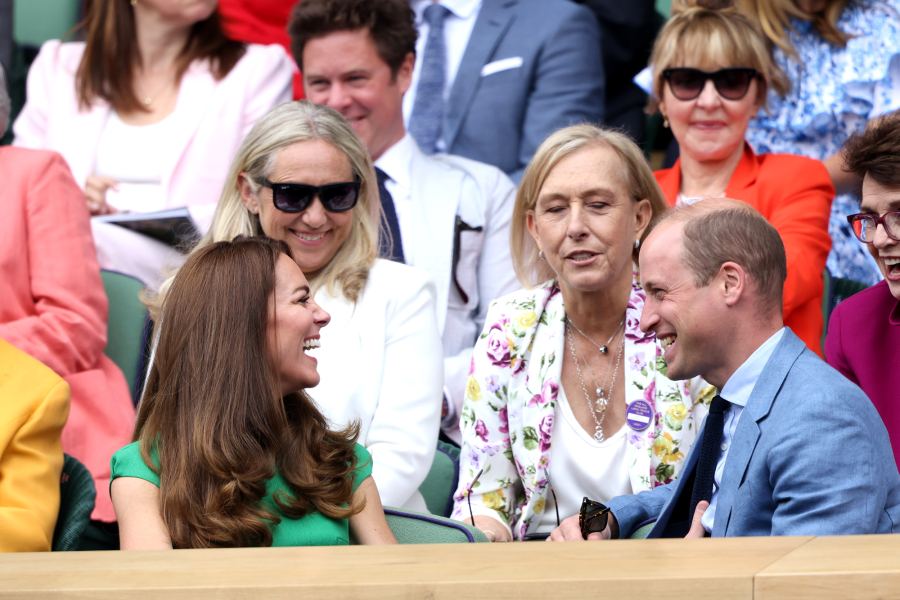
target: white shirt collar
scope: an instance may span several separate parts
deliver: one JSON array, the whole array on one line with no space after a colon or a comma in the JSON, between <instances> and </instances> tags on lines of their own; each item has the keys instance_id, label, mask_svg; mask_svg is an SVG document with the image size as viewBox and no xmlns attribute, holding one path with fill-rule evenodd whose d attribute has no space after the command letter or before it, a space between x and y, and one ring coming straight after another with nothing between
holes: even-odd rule
<instances>
[{"instance_id":1,"label":"white shirt collar","mask_svg":"<svg viewBox=\"0 0 900 600\"><path fill-rule=\"evenodd\" d=\"M777 345L784 335L785 330L783 326L771 336L750 355L731 376L720 391L720 396L732 404L744 407L748 400L766 364L774 352Z\"/></svg>"},{"instance_id":2,"label":"white shirt collar","mask_svg":"<svg viewBox=\"0 0 900 600\"><path fill-rule=\"evenodd\" d=\"M468 18L478 11L483 0L441 0L439 3L449 10L455 16L461 19ZM414 11L417 24L421 24L424 19L424 13L425 9L428 5L432 4L432 0L414 0L410 3Z\"/></svg>"},{"instance_id":3,"label":"white shirt collar","mask_svg":"<svg viewBox=\"0 0 900 600\"><path fill-rule=\"evenodd\" d=\"M375 165L383 171L397 185L405 189L409 187L411 176L411 162L415 143L410 135L407 132L400 140L383 152L379 159L375 161Z\"/></svg>"}]
</instances>

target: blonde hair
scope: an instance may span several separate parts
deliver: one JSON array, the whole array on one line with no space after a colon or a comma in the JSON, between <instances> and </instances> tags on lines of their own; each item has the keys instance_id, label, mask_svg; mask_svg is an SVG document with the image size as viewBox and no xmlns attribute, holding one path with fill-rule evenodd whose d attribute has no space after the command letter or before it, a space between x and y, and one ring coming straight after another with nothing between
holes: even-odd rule
<instances>
[{"instance_id":1,"label":"blonde hair","mask_svg":"<svg viewBox=\"0 0 900 600\"><path fill-rule=\"evenodd\" d=\"M838 29L837 22L850 0L830 0L823 12L814 14L807 13L798 8L794 0L737 0L736 4L740 10L758 23L770 46L781 48L789 56L796 58L797 54L789 39L789 32L793 27L791 17L809 21L824 40L833 45L843 49L850 37Z\"/></svg>"},{"instance_id":2,"label":"blonde hair","mask_svg":"<svg viewBox=\"0 0 900 600\"><path fill-rule=\"evenodd\" d=\"M517 192L511 225L510 242L513 266L520 282L528 288L556 276L547 264L539 259L538 250L527 230L527 215L535 206L542 187L550 173L562 160L585 148L602 147L609 148L619 157L625 169L626 186L630 197L636 202L643 199L648 199L654 218L666 211L667 205L653 174L641 151L633 141L624 134L588 124L580 124L561 129L550 135L539 147L525 171ZM641 242L650 231L648 226L641 235ZM637 261L637 248L633 256Z\"/></svg>"},{"instance_id":3,"label":"blonde hair","mask_svg":"<svg viewBox=\"0 0 900 600\"><path fill-rule=\"evenodd\" d=\"M284 103L272 109L255 124L242 143L231 166L209 230L192 251L193 253L215 242L231 240L240 235L249 236L264 235L258 216L250 212L243 204L239 188L239 181L242 174L255 194L259 188L258 182L267 178L278 152L286 147L299 142L322 140L332 145L346 156L354 174L361 182L359 202L352 210L351 231L347 239L327 265L315 274L306 274L313 292L324 287L331 293L340 293L355 303L365 285L369 271L377 255L378 225L381 212L377 182L372 162L366 149L347 122L334 110L305 101ZM172 277L163 284L157 297L151 300L152 308L158 309L171 282Z\"/></svg>"},{"instance_id":4,"label":"blonde hair","mask_svg":"<svg viewBox=\"0 0 900 600\"><path fill-rule=\"evenodd\" d=\"M771 87L781 95L788 91L787 79L773 61L765 38L756 25L746 16L732 8L711 9L700 6L689 6L673 15L657 36L650 59L653 71L653 94L661 101L664 86L663 73L666 68L720 63L726 66L752 68L758 71L762 79L762 85L758 85L757 101L764 106L767 89Z\"/></svg>"}]
</instances>

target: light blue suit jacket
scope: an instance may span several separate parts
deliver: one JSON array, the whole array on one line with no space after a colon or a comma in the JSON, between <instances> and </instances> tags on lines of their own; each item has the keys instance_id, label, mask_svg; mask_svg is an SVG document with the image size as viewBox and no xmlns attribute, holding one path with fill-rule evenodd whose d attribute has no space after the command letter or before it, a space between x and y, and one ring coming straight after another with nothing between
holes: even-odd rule
<instances>
[{"instance_id":1,"label":"light blue suit jacket","mask_svg":"<svg viewBox=\"0 0 900 600\"><path fill-rule=\"evenodd\" d=\"M598 122L603 116L604 84L599 27L590 10L569 0L484 0L448 97L442 133L447 152L495 165L518 181L539 144L556 129L578 122Z\"/></svg>"},{"instance_id":2,"label":"light blue suit jacket","mask_svg":"<svg viewBox=\"0 0 900 600\"><path fill-rule=\"evenodd\" d=\"M718 497L712 536L795 535L826 535L900 532L900 481L885 427L866 394L808 350L800 339L788 329L758 380L738 423L727 458ZM628 537L636 528L650 520L658 520L648 537L660 537L681 494L692 494L686 483L697 464L700 443L689 455L682 477L674 483L637 495L614 498L609 504L620 526L620 537Z\"/></svg>"}]
</instances>

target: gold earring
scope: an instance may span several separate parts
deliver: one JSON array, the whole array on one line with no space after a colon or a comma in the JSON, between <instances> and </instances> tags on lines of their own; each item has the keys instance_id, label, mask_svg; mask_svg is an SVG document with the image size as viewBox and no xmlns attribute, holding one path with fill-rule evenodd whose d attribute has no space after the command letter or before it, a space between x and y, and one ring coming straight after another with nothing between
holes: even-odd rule
<instances>
[{"instance_id":1,"label":"gold earring","mask_svg":"<svg viewBox=\"0 0 900 600\"><path fill-rule=\"evenodd\" d=\"M138 3L138 0L130 0L130 3L132 7L136 7Z\"/></svg>"},{"instance_id":2,"label":"gold earring","mask_svg":"<svg viewBox=\"0 0 900 600\"><path fill-rule=\"evenodd\" d=\"M663 126L668 129L670 125L669 124L667 117L664 115L663 116ZM136 3L136 0L132 0L135 1Z\"/></svg>"}]
</instances>

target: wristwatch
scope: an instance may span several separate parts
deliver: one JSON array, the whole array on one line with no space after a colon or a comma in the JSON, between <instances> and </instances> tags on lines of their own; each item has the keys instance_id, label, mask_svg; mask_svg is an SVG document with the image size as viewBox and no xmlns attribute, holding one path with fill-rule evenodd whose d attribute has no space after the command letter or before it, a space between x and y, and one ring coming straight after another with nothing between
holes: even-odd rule
<instances>
[{"instance_id":1,"label":"wristwatch","mask_svg":"<svg viewBox=\"0 0 900 600\"><path fill-rule=\"evenodd\" d=\"M589 533L602 532L606 527L610 510L607 506L600 502L591 500L587 497L584 497L579 514L579 523L581 534L583 539L587 540Z\"/></svg>"}]
</instances>

